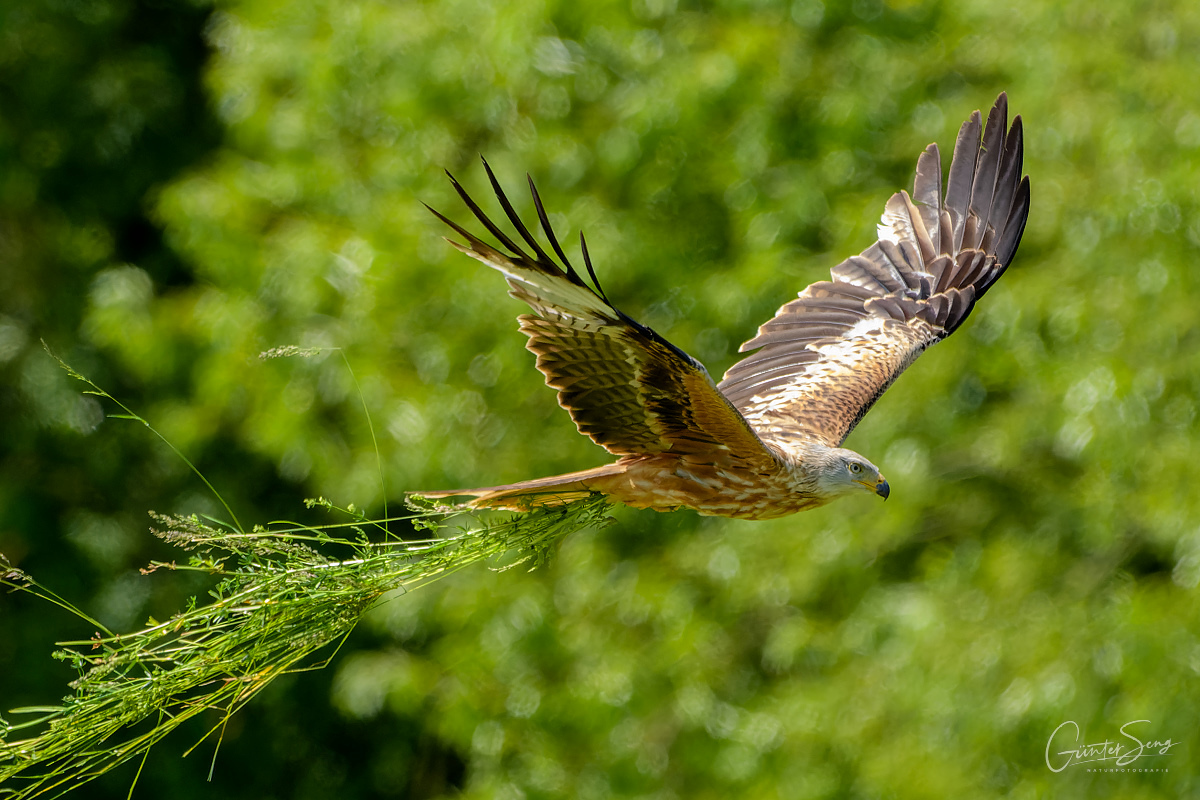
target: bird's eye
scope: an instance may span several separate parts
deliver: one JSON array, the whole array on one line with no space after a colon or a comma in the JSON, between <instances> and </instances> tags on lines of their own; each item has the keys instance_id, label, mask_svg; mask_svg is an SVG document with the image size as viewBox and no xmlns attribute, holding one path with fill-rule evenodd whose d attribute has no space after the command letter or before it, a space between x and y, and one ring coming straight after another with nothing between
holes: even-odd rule
<instances>
[{"instance_id":1,"label":"bird's eye","mask_svg":"<svg viewBox=\"0 0 1200 800\"><path fill-rule=\"evenodd\" d=\"M849 469L852 474L860 474L863 468L859 463L855 462L851 462L849 465Z\"/></svg>"}]
</instances>

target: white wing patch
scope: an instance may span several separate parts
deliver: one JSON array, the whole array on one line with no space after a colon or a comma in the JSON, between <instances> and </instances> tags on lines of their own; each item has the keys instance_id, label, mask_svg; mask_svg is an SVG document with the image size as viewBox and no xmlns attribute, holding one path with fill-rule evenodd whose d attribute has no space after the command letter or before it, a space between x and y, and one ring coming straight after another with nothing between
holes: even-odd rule
<instances>
[{"instance_id":1,"label":"white wing patch","mask_svg":"<svg viewBox=\"0 0 1200 800\"><path fill-rule=\"evenodd\" d=\"M513 296L528 303L541 316L552 319L586 319L575 312L584 312L592 317L608 321L614 320L615 316L609 305L589 288L575 284L563 277L522 267L495 251L482 251L450 241L457 249L502 273L510 284Z\"/></svg>"}]
</instances>

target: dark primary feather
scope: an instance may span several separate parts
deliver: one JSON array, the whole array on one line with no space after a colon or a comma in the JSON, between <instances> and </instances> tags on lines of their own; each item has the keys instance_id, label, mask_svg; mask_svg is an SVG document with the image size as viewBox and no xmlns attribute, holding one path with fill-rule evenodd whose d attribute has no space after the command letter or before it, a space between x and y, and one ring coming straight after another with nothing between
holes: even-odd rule
<instances>
[{"instance_id":1,"label":"dark primary feather","mask_svg":"<svg viewBox=\"0 0 1200 800\"><path fill-rule=\"evenodd\" d=\"M610 304L598 282L582 234L581 245L585 266L596 287L588 286L571 264L552 229L540 196L530 179L529 185L539 222L560 264L555 262L521 220L486 161L485 170L500 205L519 236L532 253L527 253L481 210L452 175L452 185L477 219L509 252L498 251L435 210L429 209L464 238L467 245L450 242L461 250L505 274L513 295L529 304L535 313L519 317L521 331L530 337L526 347L537 355L537 365L580 431L616 455L637 456L667 452L682 454L723 452L744 465L763 471L778 468L775 456L761 442L738 411L721 394L702 365L648 327L637 322Z\"/></svg>"},{"instance_id":2,"label":"dark primary feather","mask_svg":"<svg viewBox=\"0 0 1200 800\"><path fill-rule=\"evenodd\" d=\"M927 347L951 334L966 319L975 303L1005 271L1017 248L1028 217L1029 183L1021 176L1023 152L1021 118L1017 117L1006 134L1007 96L1001 93L989 114L985 131L978 111L962 124L942 200L940 153L932 144L918 158L912 197L901 191L887 202L878 241L858 256L853 256L831 270L832 281L815 283L778 311L741 350L758 350L728 370L719 387L766 441L785 441L798 435L815 437L831 445L839 445L890 383Z\"/></svg>"}]
</instances>

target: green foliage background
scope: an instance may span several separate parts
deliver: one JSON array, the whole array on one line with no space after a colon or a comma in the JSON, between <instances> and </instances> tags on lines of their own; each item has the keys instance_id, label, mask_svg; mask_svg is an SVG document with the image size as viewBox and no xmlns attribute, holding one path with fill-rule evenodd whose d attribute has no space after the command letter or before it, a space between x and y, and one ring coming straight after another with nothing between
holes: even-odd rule
<instances>
[{"instance_id":1,"label":"green foliage background","mask_svg":"<svg viewBox=\"0 0 1200 800\"><path fill-rule=\"evenodd\" d=\"M339 358L260 362L258 352L283 344L345 348L382 436L388 491L499 483L602 463L605 454L577 434L533 368L499 277L451 250L419 200L466 220L440 169L444 166L483 199L482 152L516 196L530 171L566 240L583 227L610 297L721 374L761 320L839 260L868 246L886 196L909 183L917 154L931 140L948 151L961 120L1005 89L1024 120L1034 208L1017 262L960 333L913 366L848 442L880 465L894 487L887 505L864 497L779 521L751 523L621 510L616 527L570 537L551 566L529 573L470 570L377 608L326 672L285 678L230 725L210 785L207 756L177 757L191 742L183 732L153 753L138 790L142 796L258 798L513 797L1184 797L1200 793L1195 720L1200 716L1200 492L1196 492L1200 372L1196 259L1200 252L1200 7L1188 2L715 2L222 2L194 5L114 0L11 0L0 13L0 552L118 630L169 614L201 586L174 575L136 573L150 557L172 557L147 535L145 511L219 513L184 466L139 427L111 420L41 352L38 338L140 412L193 459L247 521L302 517L301 497L320 495L382 511L383 494L360 401ZM21 596L0 597L0 708L56 701L72 674L46 657L55 639L86 637L75 620ZM1131 719L1179 742L1151 774L1050 773L1045 740L1066 719L1098 741ZM133 768L85 789L93 797L124 797Z\"/></svg>"}]
</instances>

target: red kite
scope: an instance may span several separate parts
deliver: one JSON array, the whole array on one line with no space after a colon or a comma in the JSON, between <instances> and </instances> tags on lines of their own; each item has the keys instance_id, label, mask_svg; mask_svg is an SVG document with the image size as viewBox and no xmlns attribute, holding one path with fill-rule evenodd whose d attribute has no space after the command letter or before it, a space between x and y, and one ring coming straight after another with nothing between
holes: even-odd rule
<instances>
[{"instance_id":1,"label":"red kite","mask_svg":"<svg viewBox=\"0 0 1200 800\"><path fill-rule=\"evenodd\" d=\"M467 241L454 247L505 274L511 295L526 302L535 312L518 317L540 370L581 432L619 458L615 462L588 470L494 487L421 493L428 497L474 496L469 506L521 510L544 504L562 504L598 492L629 506L666 510L687 507L704 514L754 519L774 518L823 505L843 495L864 490L887 499L890 487L872 462L840 445L877 399L924 350L953 333L1012 261L1026 224L1029 205L1029 178L1022 177L1023 141L1020 116L1007 131L1007 97L1001 94L989 114L985 131L978 110L961 126L943 195L939 147L931 143L918 159L912 197L902 190L887 201L875 244L831 269L831 280L812 284L779 310L740 351L755 351L733 366L718 385L698 361L613 306L598 283L581 233L582 256L594 289L573 268L554 233L535 186L529 182L540 223L560 266L520 221L489 166L483 163L502 209L532 253L527 253L487 217L451 175L451 182L469 209L508 252L494 248L438 212L433 212Z\"/></svg>"}]
</instances>

